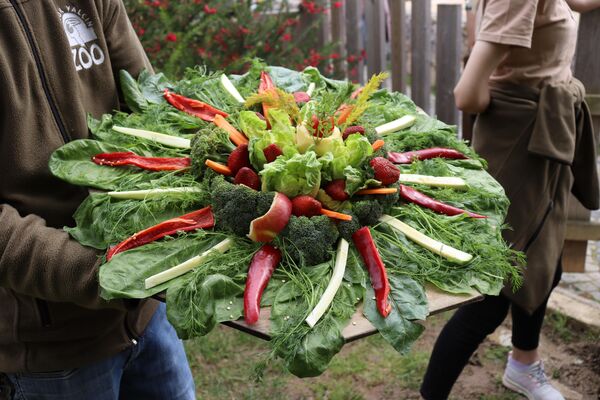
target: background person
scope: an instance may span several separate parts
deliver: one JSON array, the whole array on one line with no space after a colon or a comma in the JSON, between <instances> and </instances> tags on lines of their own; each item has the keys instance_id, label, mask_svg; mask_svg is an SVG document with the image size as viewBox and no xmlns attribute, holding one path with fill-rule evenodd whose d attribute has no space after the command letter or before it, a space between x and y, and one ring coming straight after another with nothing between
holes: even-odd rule
<instances>
[{"instance_id":1,"label":"background person","mask_svg":"<svg viewBox=\"0 0 600 400\"><path fill-rule=\"evenodd\" d=\"M96 118L119 109L118 72L123 68L135 76L143 69L151 67L130 23L121 0L44 0L34 1L0 0L0 86L3 90L0 107L0 398L31 399L194 399L194 384L181 342L166 319L164 306L153 300L106 302L100 298L97 271L101 255L95 250L80 245L61 229L66 225L73 225L72 214L87 195L87 190L73 186L53 177L47 167L51 153L66 142L88 137L86 118L88 113Z\"/></svg>"},{"instance_id":2,"label":"background person","mask_svg":"<svg viewBox=\"0 0 600 400\"><path fill-rule=\"evenodd\" d=\"M455 91L456 105L465 112L479 113L474 127L473 144L475 150L489 162L489 172L502 184L511 202L506 222L513 228L504 232L504 238L516 249L527 253L523 287L514 293L509 286L498 296L487 296L483 301L460 308L446 324L436 342L421 388L424 399L445 399L472 354L483 340L503 322L510 307L512 315L512 348L503 378L504 385L533 399L563 399L562 395L548 382L538 351L539 337L549 295L561 278L561 254L565 233L569 192L573 192L586 208L595 209L599 206L595 148L591 122L587 107L583 102L584 90L580 82L572 78L570 66L575 51L577 27L575 17L564 0L481 0L478 5L478 25L477 40ZM582 11L600 6L600 0L573 1L575 9Z\"/></svg>"}]
</instances>

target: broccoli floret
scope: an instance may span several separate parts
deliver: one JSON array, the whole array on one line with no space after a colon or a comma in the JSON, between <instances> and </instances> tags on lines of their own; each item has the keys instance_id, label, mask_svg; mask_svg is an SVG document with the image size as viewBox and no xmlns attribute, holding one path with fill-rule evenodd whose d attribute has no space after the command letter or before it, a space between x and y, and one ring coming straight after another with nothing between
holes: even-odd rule
<instances>
[{"instance_id":1,"label":"broccoli floret","mask_svg":"<svg viewBox=\"0 0 600 400\"><path fill-rule=\"evenodd\" d=\"M315 265L326 261L331 258L334 246L339 236L338 230L335 225L328 217L324 216L307 217L303 216L300 217L292 216L289 221L286 227L277 238L280 245L286 247L286 251L298 265Z\"/></svg>"},{"instance_id":2,"label":"broccoli floret","mask_svg":"<svg viewBox=\"0 0 600 400\"><path fill-rule=\"evenodd\" d=\"M381 139L377 133L374 126L370 125L363 125L365 128L365 136L369 141L370 143L374 143L376 140Z\"/></svg>"},{"instance_id":3,"label":"broccoli floret","mask_svg":"<svg viewBox=\"0 0 600 400\"><path fill-rule=\"evenodd\" d=\"M211 188L212 208L215 216L217 228L229 231L239 236L246 236L249 232L250 224L252 220L265 214L274 198L274 193L264 193L253 190L244 185L235 185L228 182L220 175L212 180Z\"/></svg>"},{"instance_id":4,"label":"broccoli floret","mask_svg":"<svg viewBox=\"0 0 600 400\"><path fill-rule=\"evenodd\" d=\"M214 126L207 127L199 131L191 140L191 149L192 173L201 179L206 170L205 161L208 159L226 164L229 154L235 149L235 145L230 140L227 132L220 128Z\"/></svg>"},{"instance_id":5,"label":"broccoli floret","mask_svg":"<svg viewBox=\"0 0 600 400\"><path fill-rule=\"evenodd\" d=\"M352 211L357 217L361 225L372 225L376 224L383 213L383 208L379 201L375 200L368 199L366 200L361 200L352 202Z\"/></svg>"},{"instance_id":6,"label":"broccoli floret","mask_svg":"<svg viewBox=\"0 0 600 400\"><path fill-rule=\"evenodd\" d=\"M358 217L352 212L347 211L343 213L352 215L352 220L348 221L340 221L337 226L339 232L341 237L352 243L352 236L357 230L361 228L361 225Z\"/></svg>"},{"instance_id":7,"label":"broccoli floret","mask_svg":"<svg viewBox=\"0 0 600 400\"><path fill-rule=\"evenodd\" d=\"M376 195L376 200L380 203L382 207L383 213L389 213L390 208L394 206L398 202L399 198L399 183L394 184L388 187L394 187L398 189L395 193L384 195Z\"/></svg>"}]
</instances>

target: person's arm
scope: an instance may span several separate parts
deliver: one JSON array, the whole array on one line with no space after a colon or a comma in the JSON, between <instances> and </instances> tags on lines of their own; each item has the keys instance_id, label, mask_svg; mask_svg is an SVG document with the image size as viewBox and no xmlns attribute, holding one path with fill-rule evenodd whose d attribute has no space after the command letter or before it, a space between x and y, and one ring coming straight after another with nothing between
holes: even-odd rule
<instances>
[{"instance_id":1,"label":"person's arm","mask_svg":"<svg viewBox=\"0 0 600 400\"><path fill-rule=\"evenodd\" d=\"M99 251L81 245L72 239L63 230L48 227L43 219L34 215L21 216L14 208L6 204L0 204L0 287L10 289L18 293L47 300L59 302L71 302L89 308L107 308L127 309L124 301L105 301L99 297L99 288L97 275L99 260Z\"/></svg>"},{"instance_id":2,"label":"person's arm","mask_svg":"<svg viewBox=\"0 0 600 400\"><path fill-rule=\"evenodd\" d=\"M509 46L478 40L475 44L469 58L464 71L457 84L454 90L455 101L458 108L464 112L475 113L479 113L483 111L488 107L490 99L488 81L490 76L509 51Z\"/></svg>"},{"instance_id":3,"label":"person's arm","mask_svg":"<svg viewBox=\"0 0 600 400\"><path fill-rule=\"evenodd\" d=\"M600 0L566 0L567 3L572 10L580 13L584 13L595 9L600 7Z\"/></svg>"},{"instance_id":4,"label":"person's arm","mask_svg":"<svg viewBox=\"0 0 600 400\"><path fill-rule=\"evenodd\" d=\"M143 69L153 72L153 69L151 65L136 33L127 15L123 1L119 0L103 0L101 3L103 7L101 11L103 22L103 30L109 53L115 81L119 84L119 71L122 69L127 70L133 77L137 77ZM123 97L119 92L121 100Z\"/></svg>"}]
</instances>

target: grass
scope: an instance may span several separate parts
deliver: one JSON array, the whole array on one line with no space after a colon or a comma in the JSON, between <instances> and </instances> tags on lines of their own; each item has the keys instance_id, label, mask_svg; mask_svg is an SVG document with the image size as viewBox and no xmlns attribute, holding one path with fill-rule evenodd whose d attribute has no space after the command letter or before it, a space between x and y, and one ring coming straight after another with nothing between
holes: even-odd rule
<instances>
[{"instance_id":1,"label":"grass","mask_svg":"<svg viewBox=\"0 0 600 400\"><path fill-rule=\"evenodd\" d=\"M403 390L413 391L415 397L428 361L429 352L417 349L406 356L401 356L378 335L347 344L339 355L335 357L325 373L317 378L300 379L288 373L281 362L277 361L269 365L262 382L253 382L252 373L255 366L261 359L261 355L268 350L268 343L264 341L226 327L218 326L215 330L205 337L187 341L185 345L192 370L196 380L197 394L199 399L300 399L361 400L372 397L368 393L375 388L382 393L382 397L393 396Z\"/></svg>"},{"instance_id":2,"label":"grass","mask_svg":"<svg viewBox=\"0 0 600 400\"><path fill-rule=\"evenodd\" d=\"M208 336L187 341L185 345L196 382L197 398L206 400L252 399L285 400L326 400L421 399L418 390L427 365L434 340L451 313L444 313L428 319L426 332L417 342L411 352L404 356L399 355L381 336L376 335L347 344L332 361L328 369L319 377L300 379L287 372L282 362L277 360L268 365L261 382L253 381L253 370L269 349L269 343L227 327L218 325ZM451 395L450 399L514 400L522 398L504 388L500 381L509 348L488 342L480 350L480 366L466 366L480 371L481 377L475 388L471 388L465 378ZM589 339L594 344L600 337L597 330L576 328L568 317L548 312L544 330L546 335L560 343L567 339L575 341ZM552 368L547 372L554 378L562 378L560 369Z\"/></svg>"}]
</instances>

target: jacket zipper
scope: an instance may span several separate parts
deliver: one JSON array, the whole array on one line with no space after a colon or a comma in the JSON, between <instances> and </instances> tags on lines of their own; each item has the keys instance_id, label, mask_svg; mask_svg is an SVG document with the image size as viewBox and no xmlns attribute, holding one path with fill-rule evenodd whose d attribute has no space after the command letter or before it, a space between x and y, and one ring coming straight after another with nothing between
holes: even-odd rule
<instances>
[{"instance_id":1,"label":"jacket zipper","mask_svg":"<svg viewBox=\"0 0 600 400\"><path fill-rule=\"evenodd\" d=\"M49 310L48 303L41 299L37 298L35 299L40 319L41 322L43 327L49 327L51 324L50 315Z\"/></svg>"},{"instance_id":2,"label":"jacket zipper","mask_svg":"<svg viewBox=\"0 0 600 400\"><path fill-rule=\"evenodd\" d=\"M17 4L17 0L9 0L13 7L26 34L36 65L45 96L48 102L55 121L62 137L65 143L72 141L61 118L57 106L54 102L50 94L47 78L44 72L43 67L39 53L36 48L32 33L27 23L20 5Z\"/></svg>"}]
</instances>

